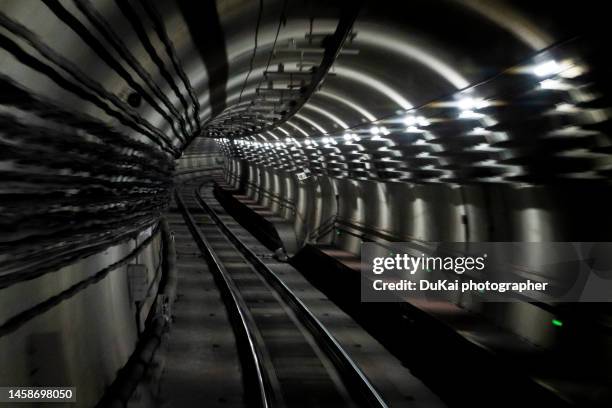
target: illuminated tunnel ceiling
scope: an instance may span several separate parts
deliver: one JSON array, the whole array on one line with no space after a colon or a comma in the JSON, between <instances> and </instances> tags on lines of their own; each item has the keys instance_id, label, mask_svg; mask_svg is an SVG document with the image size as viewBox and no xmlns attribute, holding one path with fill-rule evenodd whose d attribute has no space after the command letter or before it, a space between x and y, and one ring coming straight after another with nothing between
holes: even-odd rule
<instances>
[{"instance_id":1,"label":"illuminated tunnel ceiling","mask_svg":"<svg viewBox=\"0 0 612 408\"><path fill-rule=\"evenodd\" d=\"M0 289L15 289L6 298L4 336L46 312L130 262L129 246L144 247L143 233L157 234L161 214L169 212L174 187L195 174L199 164L220 165L212 139L228 157L247 160L249 167L236 160L226 161L225 176L235 168L256 193L280 210L306 243L324 231L340 249L355 252L368 232L389 239L428 242L461 241L609 241L612 161L608 1L498 0L312 0L2 0L0 10ZM36 338L48 351L49 327L59 327L67 345L82 343L96 365L107 341L119 356L127 354L134 341L124 336L118 300L127 297L128 281L117 273L76 303L56 309L57 320L39 320L44 333ZM584 374L573 367L585 367L598 376L607 362L604 341L591 341L589 324L600 319L600 311L584 308L567 320L586 321L559 336L572 353L546 354L546 360L531 359L530 368L553 362L544 369ZM533 328L543 315L516 303L516 309L483 308L517 328L517 334L547 332L545 327ZM19 360L20 372L33 376L39 369L31 364L41 356L26 342L6 337L11 361ZM121 362L115 357L112 364L97 364L109 374ZM565 385L587 393L583 383L563 381ZM25 359L12 351L14 343L28 352ZM96 392L101 391L109 377L99 375ZM64 356L54 351L52 363ZM199 161L198 153L212 153Z\"/></svg>"},{"instance_id":2,"label":"illuminated tunnel ceiling","mask_svg":"<svg viewBox=\"0 0 612 408\"><path fill-rule=\"evenodd\" d=\"M359 1L333 7L334 2L300 1L231 1L205 2L181 1L44 1L35 8L29 3L14 1L4 4L3 28L30 51L38 40L62 62L68 63L109 92L123 100L132 92L142 95L142 103L136 113L170 138L178 148L201 128L194 122L197 115L205 135L221 129L224 136L240 125L240 116L256 95L256 89L268 87L263 71L277 71L280 62L286 71L305 70L321 61L321 35L333 33L344 9L355 10ZM447 95L493 77L506 69L529 59L542 50L584 33L598 10L580 11L563 4L549 2L451 1L381 2L367 1L361 6L349 38L321 88L288 123L272 132L277 137L303 138L305 134L329 133L389 116ZM9 57L4 51L3 63L5 74L68 105L72 103L98 115L93 106L83 105L64 89L54 89L29 69L6 61ZM287 84L284 77L274 83L275 88ZM312 44L306 39L309 33L315 34ZM274 141L274 136L264 133L263 137ZM288 52L293 43L297 51Z\"/></svg>"},{"instance_id":3,"label":"illuminated tunnel ceiling","mask_svg":"<svg viewBox=\"0 0 612 408\"><path fill-rule=\"evenodd\" d=\"M600 100L592 88L599 75L589 65L589 51L585 41L598 10L547 2L456 1L378 2L359 2L239 1L197 2L192 1L43 1L35 8L29 3L10 1L1 20L6 40L14 44L3 51L4 74L36 94L45 95L69 109L75 108L128 131L130 135L176 156L197 135L219 137L227 153L293 172L306 168L316 174L387 181L535 181L560 177L603 178L608 173L607 141L598 134ZM78 93L84 87L120 113L110 115L107 108ZM41 70L28 56L55 69L55 74ZM547 140L535 147L531 141L544 134ZM334 35L345 30L340 42L333 45ZM331 61L325 66L326 52L333 49ZM546 161L537 156L546 151Z\"/></svg>"},{"instance_id":4,"label":"illuminated tunnel ceiling","mask_svg":"<svg viewBox=\"0 0 612 408\"><path fill-rule=\"evenodd\" d=\"M578 9L568 2L534 1L368 1L360 2L298 1L236 1L88 0L28 2L15 0L2 2L0 17L1 96L3 205L3 241L24 247L11 267L28 270L32 277L54 265L44 251L55 251L58 238L66 244L66 252L54 255L59 265L79 248L92 252L152 224L168 203L175 159L195 137L215 137L227 154L290 172L308 172L340 178L417 183L519 182L524 183L576 180L608 181L610 175L609 78L603 41L606 37L605 2L587 2Z\"/></svg>"}]
</instances>

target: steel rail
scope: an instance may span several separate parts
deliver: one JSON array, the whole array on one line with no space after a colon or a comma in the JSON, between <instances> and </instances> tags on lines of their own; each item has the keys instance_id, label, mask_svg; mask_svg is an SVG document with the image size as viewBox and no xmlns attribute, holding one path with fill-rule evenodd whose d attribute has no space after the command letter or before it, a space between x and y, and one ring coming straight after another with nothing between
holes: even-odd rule
<instances>
[{"instance_id":1,"label":"steel rail","mask_svg":"<svg viewBox=\"0 0 612 408\"><path fill-rule=\"evenodd\" d=\"M363 405L368 407L387 408L387 404L369 380L331 333L297 296L293 292L248 246L229 229L216 213L201 196L199 187L195 189L195 195L202 209L212 218L215 223L240 252L277 292L285 302L289 305L305 327L307 327L321 348L326 352L337 368L339 373L346 384L357 389L362 398Z\"/></svg>"},{"instance_id":2,"label":"steel rail","mask_svg":"<svg viewBox=\"0 0 612 408\"><path fill-rule=\"evenodd\" d=\"M205 257L219 287L230 316L240 349L249 351L241 355L244 364L251 369L244 372L251 372L254 377L254 386L247 382L245 376L245 392L257 395L257 406L261 408L269 408L277 406L269 375L271 364L270 359L266 358L261 345L256 339L257 328L250 312L233 281L228 277L228 273L223 264L206 239L186 206L179 192L175 190L175 200L198 247Z\"/></svg>"}]
</instances>

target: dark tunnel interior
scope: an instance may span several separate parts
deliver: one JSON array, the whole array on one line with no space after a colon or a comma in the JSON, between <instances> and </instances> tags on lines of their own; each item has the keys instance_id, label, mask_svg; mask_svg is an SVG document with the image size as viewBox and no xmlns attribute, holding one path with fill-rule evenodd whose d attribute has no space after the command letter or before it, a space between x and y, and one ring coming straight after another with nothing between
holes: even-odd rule
<instances>
[{"instance_id":1,"label":"dark tunnel interior","mask_svg":"<svg viewBox=\"0 0 612 408\"><path fill-rule=\"evenodd\" d=\"M612 407L612 86L609 68L610 15L606 1L436 0L2 0L0 14L0 407L369 407Z\"/></svg>"}]
</instances>

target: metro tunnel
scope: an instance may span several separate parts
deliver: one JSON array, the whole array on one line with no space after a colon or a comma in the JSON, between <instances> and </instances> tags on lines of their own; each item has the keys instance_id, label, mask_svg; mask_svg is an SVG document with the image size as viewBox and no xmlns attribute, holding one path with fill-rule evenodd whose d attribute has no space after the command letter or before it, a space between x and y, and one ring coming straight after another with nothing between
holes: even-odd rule
<instances>
[{"instance_id":1,"label":"metro tunnel","mask_svg":"<svg viewBox=\"0 0 612 408\"><path fill-rule=\"evenodd\" d=\"M402 0L3 0L0 9L0 407L526 407L612 407L612 199L612 155L608 4L602 1Z\"/></svg>"}]
</instances>

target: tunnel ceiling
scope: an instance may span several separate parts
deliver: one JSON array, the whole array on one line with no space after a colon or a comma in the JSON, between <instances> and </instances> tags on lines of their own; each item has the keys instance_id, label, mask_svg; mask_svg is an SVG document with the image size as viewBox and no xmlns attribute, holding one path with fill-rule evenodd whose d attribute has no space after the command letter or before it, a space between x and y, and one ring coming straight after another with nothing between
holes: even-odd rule
<instances>
[{"instance_id":1,"label":"tunnel ceiling","mask_svg":"<svg viewBox=\"0 0 612 408\"><path fill-rule=\"evenodd\" d=\"M65 253L54 258L57 265L70 259L76 248L90 253L151 225L168 201L175 162L196 137L213 137L228 155L282 170L364 180L425 183L511 182L524 183L610 179L609 84L604 43L606 36L604 2L587 2L578 9L568 2L520 1L289 1L43 0L39 2L2 1L0 17L1 104L4 244L24 249L11 265L18 270L28 264L31 277L52 266L41 249L53 250L59 238L65 239Z\"/></svg>"},{"instance_id":2,"label":"tunnel ceiling","mask_svg":"<svg viewBox=\"0 0 612 408\"><path fill-rule=\"evenodd\" d=\"M257 139L277 139L336 132L397 114L477 84L537 55L540 51L584 33L597 14L596 3L590 11L580 11L563 4L544 2L419 1L402 4L397 2L237 1L200 2L184 1L67 1L45 0L35 6L16 0L3 4L2 26L7 36L27 53L44 56L61 68L69 81L82 81L103 91L152 133L167 150L180 151L194 136L204 135L234 138L261 134ZM34 91L47 94L65 106L91 113L121 127L116 121L63 85L49 80L28 62L18 64L12 51L5 49L3 59L4 73ZM317 74L326 51L334 51L338 44L338 53L328 73L296 115L284 116ZM337 44L330 44L334 32L345 30L348 38ZM140 129L139 139L152 139Z\"/></svg>"}]
</instances>

